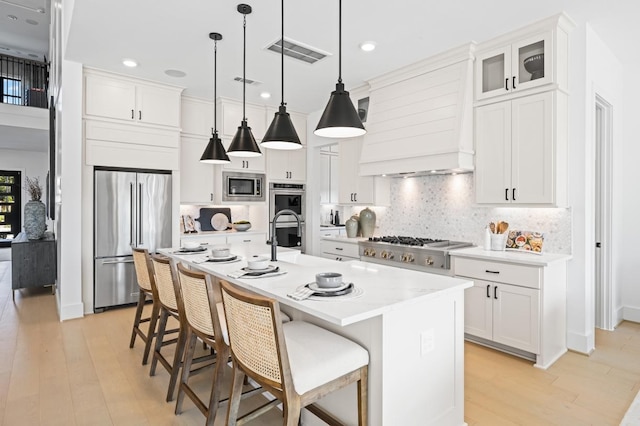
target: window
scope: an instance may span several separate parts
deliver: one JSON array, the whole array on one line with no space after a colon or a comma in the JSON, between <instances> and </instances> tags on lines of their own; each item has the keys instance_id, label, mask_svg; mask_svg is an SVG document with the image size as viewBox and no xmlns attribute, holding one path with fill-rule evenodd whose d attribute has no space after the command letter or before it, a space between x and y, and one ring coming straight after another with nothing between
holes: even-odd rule
<instances>
[{"instance_id":1,"label":"window","mask_svg":"<svg viewBox=\"0 0 640 426\"><path fill-rule=\"evenodd\" d=\"M22 105L22 83L20 80L3 77L0 77L2 84L1 91L2 99L2 103L12 104L17 105Z\"/></svg>"},{"instance_id":2,"label":"window","mask_svg":"<svg viewBox=\"0 0 640 426\"><path fill-rule=\"evenodd\" d=\"M9 247L13 238L20 232L21 228L21 172L17 171L6 171L0 170L0 247Z\"/></svg>"}]
</instances>

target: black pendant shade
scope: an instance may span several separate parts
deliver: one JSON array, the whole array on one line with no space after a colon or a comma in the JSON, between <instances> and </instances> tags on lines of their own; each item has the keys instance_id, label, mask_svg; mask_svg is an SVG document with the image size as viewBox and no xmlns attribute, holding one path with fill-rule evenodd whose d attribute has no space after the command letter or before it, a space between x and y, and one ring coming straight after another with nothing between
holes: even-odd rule
<instances>
[{"instance_id":1,"label":"black pendant shade","mask_svg":"<svg viewBox=\"0 0 640 426\"><path fill-rule=\"evenodd\" d=\"M230 163L230 160L222 144L222 140L218 137L217 128L216 100L217 60L217 41L222 40L222 34L213 32L208 35L214 42L214 97L213 101L214 105L214 127L212 130L212 135L200 159L200 162L211 164L223 164Z\"/></svg>"},{"instance_id":2,"label":"black pendant shade","mask_svg":"<svg viewBox=\"0 0 640 426\"><path fill-rule=\"evenodd\" d=\"M302 148L302 145L292 122L290 115L286 110L286 106L281 105L276 113L270 126L265 134L261 143L261 146L271 149L292 150Z\"/></svg>"},{"instance_id":3,"label":"black pendant shade","mask_svg":"<svg viewBox=\"0 0 640 426\"><path fill-rule=\"evenodd\" d=\"M349 96L349 92L345 91L341 75L341 43L342 13L341 0L339 0L339 72L338 81L336 85L336 90L332 92L329 101L317 126L314 134L321 137L338 138L344 138L360 136L366 133L364 126Z\"/></svg>"},{"instance_id":4,"label":"black pendant shade","mask_svg":"<svg viewBox=\"0 0 640 426\"><path fill-rule=\"evenodd\" d=\"M246 120L242 120L241 124L236 133L227 152L230 155L240 157L256 157L262 155L260 150L252 133L251 129L248 125Z\"/></svg>"},{"instance_id":5,"label":"black pendant shade","mask_svg":"<svg viewBox=\"0 0 640 426\"><path fill-rule=\"evenodd\" d=\"M236 10L244 16L243 23L243 119L227 151L228 155L240 157L256 157L262 155L250 128L247 123L245 99L246 97L246 15L252 12L251 6L244 4L239 4Z\"/></svg>"},{"instance_id":6,"label":"black pendant shade","mask_svg":"<svg viewBox=\"0 0 640 426\"><path fill-rule=\"evenodd\" d=\"M281 52L281 89L282 93L281 104L277 113L276 112L273 120L262 140L261 146L270 149L288 150L301 149L302 145L292 122L290 115L286 110L286 105L284 101L284 0L281 0L281 37L280 44Z\"/></svg>"},{"instance_id":7,"label":"black pendant shade","mask_svg":"<svg viewBox=\"0 0 640 426\"><path fill-rule=\"evenodd\" d=\"M200 160L200 162L211 164L225 164L231 162L224 148L221 140L218 136L217 132L214 132L207 145Z\"/></svg>"},{"instance_id":8,"label":"black pendant shade","mask_svg":"<svg viewBox=\"0 0 640 426\"><path fill-rule=\"evenodd\" d=\"M349 92L344 90L344 84L339 82L336 86L336 90L332 92L328 103L314 132L318 136L336 138L354 137L364 135L366 131L350 98Z\"/></svg>"}]
</instances>

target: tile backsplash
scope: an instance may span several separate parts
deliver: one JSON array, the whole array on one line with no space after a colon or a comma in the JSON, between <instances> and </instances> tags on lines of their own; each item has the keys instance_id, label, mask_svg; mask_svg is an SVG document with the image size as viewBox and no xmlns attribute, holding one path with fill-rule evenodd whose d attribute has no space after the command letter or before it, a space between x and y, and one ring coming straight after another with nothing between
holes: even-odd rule
<instances>
[{"instance_id":1,"label":"tile backsplash","mask_svg":"<svg viewBox=\"0 0 640 426\"><path fill-rule=\"evenodd\" d=\"M460 174L417 177L404 179L394 178L391 183L391 207L372 207L377 217L375 235L402 235L468 241L481 246L483 241L485 227L492 221L508 221L510 230L521 230L540 231L545 235L544 252L571 254L571 209L552 208L486 207L475 205L474 183L473 174ZM338 207L341 212L342 222L352 215L360 212L365 206L356 207ZM324 222L330 209L323 206L321 214Z\"/></svg>"}]
</instances>

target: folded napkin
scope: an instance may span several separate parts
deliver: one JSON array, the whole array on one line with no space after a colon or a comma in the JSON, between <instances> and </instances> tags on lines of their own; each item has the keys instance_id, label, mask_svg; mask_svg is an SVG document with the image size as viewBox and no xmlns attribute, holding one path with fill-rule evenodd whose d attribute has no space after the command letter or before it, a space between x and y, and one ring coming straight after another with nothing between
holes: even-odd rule
<instances>
[{"instance_id":1,"label":"folded napkin","mask_svg":"<svg viewBox=\"0 0 640 426\"><path fill-rule=\"evenodd\" d=\"M266 271L257 271L245 270L243 269L226 274L232 278L254 278L267 277L281 275L286 273L286 271L280 271L279 267L275 267L274 269L270 269Z\"/></svg>"},{"instance_id":2,"label":"folded napkin","mask_svg":"<svg viewBox=\"0 0 640 426\"><path fill-rule=\"evenodd\" d=\"M305 300L306 299L310 297L314 294L314 291L309 288L306 286L301 286L294 292L286 295L289 297L297 301Z\"/></svg>"}]
</instances>

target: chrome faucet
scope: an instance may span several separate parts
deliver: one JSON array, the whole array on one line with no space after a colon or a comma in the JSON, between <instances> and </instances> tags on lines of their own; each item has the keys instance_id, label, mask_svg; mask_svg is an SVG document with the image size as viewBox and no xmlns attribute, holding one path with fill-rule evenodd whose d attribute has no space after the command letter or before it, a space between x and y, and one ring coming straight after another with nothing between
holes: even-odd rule
<instances>
[{"instance_id":1,"label":"chrome faucet","mask_svg":"<svg viewBox=\"0 0 640 426\"><path fill-rule=\"evenodd\" d=\"M266 242L271 244L271 261L277 261L277 245L276 228L276 224L278 217L284 214L289 215L293 215L298 223L298 229L297 236L302 238L302 223L300 218L298 214L292 210L288 209L284 209L277 212L274 216L272 220L271 229L271 239Z\"/></svg>"}]
</instances>

